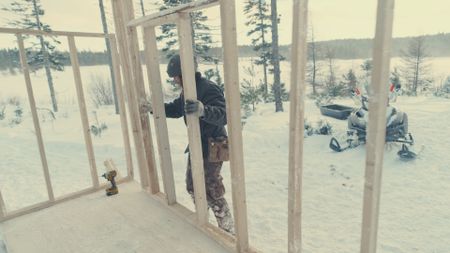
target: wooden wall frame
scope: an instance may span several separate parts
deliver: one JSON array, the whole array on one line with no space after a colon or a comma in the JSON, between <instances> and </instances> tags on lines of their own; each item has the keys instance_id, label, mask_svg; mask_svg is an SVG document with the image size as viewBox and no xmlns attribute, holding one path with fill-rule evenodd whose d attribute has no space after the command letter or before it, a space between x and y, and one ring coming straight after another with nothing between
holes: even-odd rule
<instances>
[{"instance_id":1,"label":"wooden wall frame","mask_svg":"<svg viewBox=\"0 0 450 253\"><path fill-rule=\"evenodd\" d=\"M27 94L28 98L38 145L48 197L46 201L22 208L18 210L10 211L6 209L3 199L0 194L0 222L14 218L40 210L54 205L63 202L106 188L107 184L100 184L95 158L87 114L78 59L77 50L75 43L75 37L100 38L109 38L114 44L115 40L114 34L102 34L96 33L56 31L48 32L34 30L5 28L0 28L0 33L16 35L17 39L21 64L27 90ZM47 160L44 143L35 101L28 63L25 50L23 35L50 36L62 36L67 37L77 93L77 100L79 105L85 143L89 161L92 183L91 187L59 197L55 197ZM120 116L124 141L124 146L127 163L127 176L117 180L118 184L132 180L133 176L133 170L131 158L131 149L128 139L128 130L122 126L127 125L126 118L126 109L124 105L124 99L122 95L121 86L116 86L118 92ZM117 73L117 68L115 68L116 79L120 85L120 73ZM117 57L113 57L113 63L118 64Z\"/></svg>"},{"instance_id":2,"label":"wooden wall frame","mask_svg":"<svg viewBox=\"0 0 450 253\"><path fill-rule=\"evenodd\" d=\"M131 19L118 10L119 6L132 9L132 0L113 0L113 5L117 35L122 55L132 55L132 51L138 52L138 48L130 48L129 44L137 45L136 27L142 27L144 35L145 59L152 97L158 147L160 151L162 172L165 194L153 193L157 197L164 196L165 202L175 209L179 209L174 191L173 174L170 153L167 131L167 125L165 117L164 104L161 96L162 90L154 27L166 23L174 23L178 26L182 67L185 99L196 98L196 94L193 57L191 25L189 13L193 11L220 5L222 33L224 52L224 69L225 91L227 99L227 108L228 128L230 144L230 163L232 182L232 192L236 234L236 240L232 239L209 224L207 218L208 217L205 188L202 153L198 118L191 116L187 116L188 133L195 193L196 215L195 225L227 245L233 244L236 252L256 252L249 246L248 239L247 213L245 193L245 180L243 156L242 131L240 108L240 98L236 36L235 5L234 1L216 0L202 0L193 2L147 16L135 19ZM135 81L139 78L128 79L130 86L140 85ZM126 30L134 36L127 36L118 30ZM183 211L184 216L190 216L189 212ZM143 104L138 102L139 111ZM134 64L141 64L136 60ZM139 72L133 75L141 75ZM149 172L151 178L153 172Z\"/></svg>"},{"instance_id":3,"label":"wooden wall frame","mask_svg":"<svg viewBox=\"0 0 450 253\"><path fill-rule=\"evenodd\" d=\"M120 100L121 122L127 159L128 176L117 182L125 182L133 179L130 143L128 133L125 97L127 98L142 187L150 192L155 199L167 204L168 209L178 214L216 240L231 251L242 253L247 252L258 252L249 245L248 236L247 214L240 103L235 4L235 0L199 0L134 20L132 0L112 0L114 19L118 42L112 34L81 33L58 31L51 32L33 31L20 29L0 28L0 33L17 34L20 56L40 154L49 200L8 213L0 191L0 222L39 210L98 190L108 186L99 184L92 144L90 136L80 73L74 37L107 37L111 40L114 75L118 81L117 92ZM208 223L208 219L198 118L188 116L188 132L192 162L196 204L196 213L192 212L176 202L173 172L164 106L154 27L166 23L176 23L179 30L180 49L186 98L196 98L191 29L189 12L220 4L224 65L225 92L227 99L228 128L230 143L230 163L232 182L232 194L236 233L235 238ZM58 198L55 198L51 181L26 58L22 34L66 36L68 39L85 139L89 158L93 187ZM385 116L387 105L387 83L389 79L390 56L395 0L378 0L376 29L373 56L374 65L370 89L370 107L367 142L362 228L360 253L376 253L381 184L385 138ZM293 34L291 72L289 167L288 218L288 253L301 253L301 197L302 191L304 106L306 82L307 26L308 0L293 0ZM157 141L161 160L161 167L165 193L160 193L148 115L144 109L145 97L142 68L139 56L139 44L137 38L137 27L143 28L147 70L154 108Z\"/></svg>"}]
</instances>

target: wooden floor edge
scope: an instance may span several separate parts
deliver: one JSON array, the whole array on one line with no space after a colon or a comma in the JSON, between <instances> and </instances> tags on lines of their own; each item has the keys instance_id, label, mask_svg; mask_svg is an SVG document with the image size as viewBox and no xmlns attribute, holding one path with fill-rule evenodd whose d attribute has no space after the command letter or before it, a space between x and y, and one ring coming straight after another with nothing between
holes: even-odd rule
<instances>
[{"instance_id":1,"label":"wooden floor edge","mask_svg":"<svg viewBox=\"0 0 450 253\"><path fill-rule=\"evenodd\" d=\"M5 216L0 218L0 224L3 222L23 216L29 214L51 207L55 205L69 201L98 191L105 189L110 186L107 184L103 184L96 188L92 187L78 191L78 192L68 194L58 198L53 202L48 200L10 212L7 212ZM126 176L128 177L121 178L117 180L117 184L125 183L127 182L134 181L130 177Z\"/></svg>"},{"instance_id":2,"label":"wooden floor edge","mask_svg":"<svg viewBox=\"0 0 450 253\"><path fill-rule=\"evenodd\" d=\"M150 192L145 192L151 197L156 200L160 202L168 209L192 225L203 233L209 237L213 239L226 250L231 253L236 253L236 238L217 227L209 223L204 226L197 225L196 218L196 214L184 206L178 203L172 205L168 205L166 198L164 193L151 194ZM260 253L262 252L254 248L250 247L247 251L241 253Z\"/></svg>"}]
</instances>

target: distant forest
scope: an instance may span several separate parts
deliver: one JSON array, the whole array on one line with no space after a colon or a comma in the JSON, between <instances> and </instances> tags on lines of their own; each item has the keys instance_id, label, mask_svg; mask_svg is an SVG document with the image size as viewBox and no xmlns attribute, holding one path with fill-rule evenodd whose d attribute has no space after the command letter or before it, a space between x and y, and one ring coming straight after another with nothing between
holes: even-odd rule
<instances>
[{"instance_id":1,"label":"distant forest","mask_svg":"<svg viewBox=\"0 0 450 253\"><path fill-rule=\"evenodd\" d=\"M373 47L372 39L344 39L340 40L336 40L316 42L316 48L320 51L324 51L328 48L333 50L336 59L366 59L372 57L372 45ZM425 46L429 57L450 57L450 33L442 33L440 34L423 36L425 37ZM392 57L396 57L401 56L401 51L407 48L412 37L404 37L402 38L394 38L393 40ZM240 56L245 57L255 56L251 46L240 46ZM280 54L289 59L291 49L289 45L280 46ZM324 55L319 53L319 58Z\"/></svg>"},{"instance_id":2,"label":"distant forest","mask_svg":"<svg viewBox=\"0 0 450 253\"><path fill-rule=\"evenodd\" d=\"M337 40L316 42L316 48L323 51L330 49L334 51L336 59L362 59L371 58L372 54L372 39L343 39ZM442 33L440 34L424 36L427 51L429 57L450 57L450 33ZM0 49L0 71L8 71L14 74L20 66L17 48L12 49ZM79 61L81 66L102 65L107 64L108 59L105 52L80 51L79 56ZM400 56L402 50L408 47L409 42L412 37L406 37L402 38L394 38L393 43L392 56L396 57ZM257 57L252 46L239 46L239 53L240 57ZM281 55L289 59L291 49L289 45L283 45L279 47ZM222 52L222 48L212 48L209 52L220 59ZM69 53L64 52L65 57L63 65L70 66ZM166 58L161 56L162 62Z\"/></svg>"}]
</instances>

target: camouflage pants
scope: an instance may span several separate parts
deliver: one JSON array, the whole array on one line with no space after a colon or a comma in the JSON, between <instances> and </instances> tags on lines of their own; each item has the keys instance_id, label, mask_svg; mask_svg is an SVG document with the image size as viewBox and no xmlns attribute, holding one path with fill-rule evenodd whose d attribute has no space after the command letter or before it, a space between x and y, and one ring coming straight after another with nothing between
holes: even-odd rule
<instances>
[{"instance_id":1,"label":"camouflage pants","mask_svg":"<svg viewBox=\"0 0 450 253\"><path fill-rule=\"evenodd\" d=\"M224 196L225 192L225 188L222 181L223 179L220 173L222 166L223 162L217 162L213 163L208 161L204 161L204 169L206 189L206 195L207 199L208 207L211 208L216 218L219 227L224 230L234 235L234 222L227 202ZM194 191L192 173L190 158L189 157L186 173L186 187L188 192L194 201Z\"/></svg>"}]
</instances>

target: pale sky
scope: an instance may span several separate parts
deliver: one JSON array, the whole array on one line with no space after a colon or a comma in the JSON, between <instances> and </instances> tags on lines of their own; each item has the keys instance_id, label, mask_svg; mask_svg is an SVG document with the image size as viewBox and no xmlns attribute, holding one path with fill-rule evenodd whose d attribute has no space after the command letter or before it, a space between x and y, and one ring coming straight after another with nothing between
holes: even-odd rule
<instances>
[{"instance_id":1,"label":"pale sky","mask_svg":"<svg viewBox=\"0 0 450 253\"><path fill-rule=\"evenodd\" d=\"M335 39L354 38L369 38L374 37L376 9L376 0L309 0L309 7L310 12L309 24L314 26L315 41ZM435 34L441 32L450 32L450 0L429 0L425 1L413 0L397 0L395 6L395 12L393 36L398 37L413 36L427 34ZM58 30L92 32L102 32L98 3L98 0L40 0L46 12L43 20L51 26L53 30ZM278 10L281 22L279 26L280 38L279 44L290 44L292 29L292 0L278 0ZM245 19L243 12L244 0L236 0L238 32L238 44L249 44L250 40L246 35L248 28L244 25ZM211 27L217 29L213 31L216 40L220 40L218 7L205 12L211 19ZM101 40L82 39L77 42L80 47L97 50L104 45ZM12 47L13 36L0 35L0 47ZM0 26L5 26L6 20L12 18L9 14L1 11ZM145 1L148 14L155 11L155 7L151 3L158 0ZM138 5L138 0L134 0L136 16L140 15ZM0 6L6 6L11 0L0 0ZM104 0L106 7L110 10L110 0ZM113 31L112 20L110 16L110 29Z\"/></svg>"}]
</instances>

